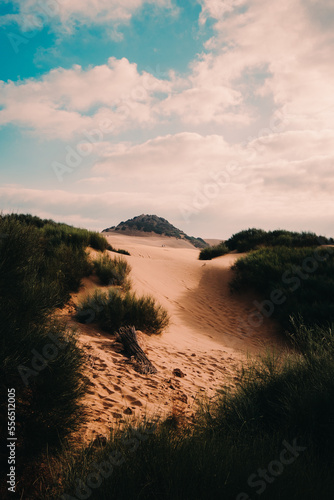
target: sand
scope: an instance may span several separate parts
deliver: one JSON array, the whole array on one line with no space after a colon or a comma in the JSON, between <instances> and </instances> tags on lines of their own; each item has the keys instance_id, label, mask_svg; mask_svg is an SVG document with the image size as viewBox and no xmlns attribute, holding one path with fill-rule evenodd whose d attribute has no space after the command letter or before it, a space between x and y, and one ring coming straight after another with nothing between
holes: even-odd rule
<instances>
[{"instance_id":1,"label":"sand","mask_svg":"<svg viewBox=\"0 0 334 500\"><path fill-rule=\"evenodd\" d=\"M88 413L88 421L81 434L86 441L100 435L107 436L111 426L122 425L126 422L147 417L159 416L165 418L173 414L190 421L193 417L199 400L216 398L217 390L233 390L239 379L239 370L246 362L249 355L254 356L269 348L284 349L276 332L277 328L273 321L266 319L260 327L250 326L249 321L250 315L257 310L253 303L256 297L249 295L232 295L228 285L233 273L230 268L240 255L228 255L206 262L198 260L199 251L185 241L172 238L151 236L143 237L113 234L105 235L113 247L127 249L132 256L124 256L132 266L131 277L133 290L140 294L150 294L168 310L171 319L169 327L160 336L148 336L139 332L139 341L145 352L158 371L156 375L142 375L135 371L133 364L121 352L114 338L100 330L94 324L84 325L78 324L68 315L69 323L78 327L80 342L86 354L87 362L86 375L89 387L85 402ZM85 279L81 291L73 296L74 303L98 286L97 279Z\"/></svg>"}]
</instances>

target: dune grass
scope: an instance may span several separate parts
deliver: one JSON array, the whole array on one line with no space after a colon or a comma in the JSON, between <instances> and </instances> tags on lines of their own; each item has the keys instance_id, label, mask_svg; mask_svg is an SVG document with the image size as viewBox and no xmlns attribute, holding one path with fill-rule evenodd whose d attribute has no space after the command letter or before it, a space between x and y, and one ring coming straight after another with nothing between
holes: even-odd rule
<instances>
[{"instance_id":1,"label":"dune grass","mask_svg":"<svg viewBox=\"0 0 334 500\"><path fill-rule=\"evenodd\" d=\"M229 250L226 245L223 242L219 244L209 247L202 249L199 256L199 260L211 260L214 258L225 255L225 254L229 253Z\"/></svg>"},{"instance_id":2,"label":"dune grass","mask_svg":"<svg viewBox=\"0 0 334 500\"><path fill-rule=\"evenodd\" d=\"M113 252L113 253L117 253L123 255L130 256L131 254L127 250L123 249L116 249L110 244L108 244L107 250Z\"/></svg>"},{"instance_id":3,"label":"dune grass","mask_svg":"<svg viewBox=\"0 0 334 500\"><path fill-rule=\"evenodd\" d=\"M308 232L301 232L301 233L282 230L266 231L253 228L251 229L241 231L231 236L225 243L229 250L230 251L246 252L264 247L274 247L276 246L292 248L315 247L322 245L334 244L333 238L327 238L323 236L319 236L314 233Z\"/></svg>"},{"instance_id":4,"label":"dune grass","mask_svg":"<svg viewBox=\"0 0 334 500\"><path fill-rule=\"evenodd\" d=\"M141 330L148 334L159 334L166 328L169 322L167 311L150 296L137 297L135 293L129 292L123 293L118 289L111 287L105 292L97 290L78 304L76 317L80 322L95 322L107 332L113 333L123 326L133 325L137 330Z\"/></svg>"},{"instance_id":5,"label":"dune grass","mask_svg":"<svg viewBox=\"0 0 334 500\"><path fill-rule=\"evenodd\" d=\"M61 461L63 483L61 488L55 483L48 491L49 498L57 498L63 493L75 495L78 477L87 488L89 474L98 472L95 464L110 461L110 452L117 452L119 461L108 478L101 474L98 488L90 487L91 499L106 500L112 495L118 499L202 499L248 500L260 497L269 500L331 498L334 491L334 482L332 476L332 451L334 444L334 429L332 424L334 416L334 371L333 346L331 342L331 351L327 350L328 344L307 355L293 354L284 358L270 354L244 368L236 392L222 391L215 402L200 404L194 427L171 427L167 421L161 421L153 428L144 424L140 428L130 429L112 435L106 445L94 449L90 446L82 450L74 457L65 453L67 459ZM328 339L328 333L323 331L323 337ZM313 335L305 330L304 335Z\"/></svg>"},{"instance_id":6,"label":"dune grass","mask_svg":"<svg viewBox=\"0 0 334 500\"><path fill-rule=\"evenodd\" d=\"M93 266L94 270L100 281L103 285L116 286L125 286L129 274L131 270L131 267L125 259L116 257L112 259L107 255L102 255L93 261Z\"/></svg>"},{"instance_id":7,"label":"dune grass","mask_svg":"<svg viewBox=\"0 0 334 500\"><path fill-rule=\"evenodd\" d=\"M329 325L332 320L333 257L330 250L311 248L294 249L279 247L255 252L236 263L234 289L253 288L265 298L283 284L286 300L275 317L280 320L295 349L288 355L269 354L261 359L243 367L238 385L234 392L222 387L215 401L200 404L193 426L179 427L162 421L147 439L131 439L128 431L121 435L112 436L105 447L95 450L86 447L63 471L64 482L61 490L75 495L76 478L81 477L84 484L93 469L92 462L108 460L110 450L121 450L123 463L115 466L110 477L102 477L99 487L90 489L91 499L106 500L112 495L118 499L205 499L250 500L259 497L270 500L312 500L316 498L332 498L334 494L334 481L332 475L334 436L334 330ZM50 499L61 492L56 485L54 491L49 490ZM316 305L322 300L321 315ZM300 275L300 270L308 275L304 279ZM307 320L303 321L301 313L306 314Z\"/></svg>"},{"instance_id":8,"label":"dune grass","mask_svg":"<svg viewBox=\"0 0 334 500\"><path fill-rule=\"evenodd\" d=\"M258 498L272 500L299 500L330 499L334 497L333 463L332 452L334 445L334 329L328 325L333 319L333 255L330 250L276 248L255 252L236 264L235 288L253 287L266 300L272 300L272 291L279 287L287 300L273 313L285 328L296 350L288 356L269 355L244 367L235 392L222 388L215 401L200 404L194 425L188 426L162 421L154 426L144 422L139 426L112 433L105 446L92 444L73 451L69 445L59 448L61 441L80 425L84 417L80 403L85 387L82 376L84 360L74 332L49 319L52 312L64 301L71 287L77 287L83 274L90 271L85 248L87 241L83 236L66 230L50 231L49 221L0 217L0 319L2 324L0 359L1 424L7 421L7 387L15 387L17 392L17 449L19 479L30 466L30 483L25 483L23 497L44 500L78 498L132 500L188 500L216 499L247 500ZM134 294L112 288L92 294L80 304L77 315L81 321L95 321L110 333L129 323L148 333L159 333L168 323L167 312L150 297L139 298ZM6 457L0 455L1 465L6 464ZM285 459L284 467L280 461L283 452ZM291 324L291 312L295 317Z\"/></svg>"},{"instance_id":9,"label":"dune grass","mask_svg":"<svg viewBox=\"0 0 334 500\"><path fill-rule=\"evenodd\" d=\"M7 390L15 387L16 397L16 430L17 478L20 484L28 465L32 466L48 449L50 453L58 447L63 439L80 426L85 416L80 402L85 389L82 376L84 361L81 349L78 347L75 333L52 319L54 310L64 304L69 296L70 291L78 289L82 277L91 270L84 248L70 243L66 239L53 247L44 230L45 224L39 218L0 216L0 321L1 325L0 346L0 420L2 426L7 420ZM8 436L4 431L1 436L2 441ZM1 485L6 485L3 475L1 477ZM4 497L1 489L0 496ZM1 462L4 455L0 455Z\"/></svg>"},{"instance_id":10,"label":"dune grass","mask_svg":"<svg viewBox=\"0 0 334 500\"><path fill-rule=\"evenodd\" d=\"M278 247L269 249L262 249L251 253L244 258L238 260L234 266L235 276L231 285L233 290L240 291L248 288L256 290L264 300L257 306L263 316L271 316L279 321L283 329L289 330L291 326L290 317L301 317L308 326L319 325L325 326L334 321L334 304L333 300L334 294L334 248L312 248L292 249L284 247Z\"/></svg>"}]
</instances>

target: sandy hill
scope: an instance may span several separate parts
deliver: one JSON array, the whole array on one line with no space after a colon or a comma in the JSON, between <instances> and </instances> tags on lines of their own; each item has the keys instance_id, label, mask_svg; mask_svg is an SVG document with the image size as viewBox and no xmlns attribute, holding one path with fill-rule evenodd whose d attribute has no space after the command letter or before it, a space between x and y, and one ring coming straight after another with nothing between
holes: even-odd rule
<instances>
[{"instance_id":1,"label":"sandy hill","mask_svg":"<svg viewBox=\"0 0 334 500\"><path fill-rule=\"evenodd\" d=\"M138 236L147 234L171 237L188 241L196 248L203 248L207 246L207 243L202 239L189 236L181 230L172 225L164 218L153 215L142 214L119 224L106 229L102 232L120 232L125 235Z\"/></svg>"},{"instance_id":2,"label":"sandy hill","mask_svg":"<svg viewBox=\"0 0 334 500\"><path fill-rule=\"evenodd\" d=\"M90 438L99 434L106 435L110 426L116 423L123 424L126 420L157 414L166 416L175 412L190 420L196 408L195 401L200 397L214 397L217 389L233 387L238 383L238 371L246 360L248 353L255 354L261 352L268 347L281 347L273 322L266 320L260 329L250 325L248 317L255 309L252 296L231 296L228 285L231 277L230 267L238 256L229 255L204 263L198 260L199 252L186 241L168 237L148 236L135 237L113 232L105 235L112 246L128 250L132 256L125 256L132 268L131 277L133 288L139 294L151 294L169 311L171 319L170 327L160 336L150 336L139 334L140 341L148 357L159 371L154 375L141 375L135 371L131 362L122 355L114 338L98 329L94 324L79 325L80 339L89 363L87 407L89 411L89 421L85 437ZM85 281L85 287L73 297L74 303L99 285L91 278ZM175 375L174 369L182 370L183 378Z\"/></svg>"}]
</instances>

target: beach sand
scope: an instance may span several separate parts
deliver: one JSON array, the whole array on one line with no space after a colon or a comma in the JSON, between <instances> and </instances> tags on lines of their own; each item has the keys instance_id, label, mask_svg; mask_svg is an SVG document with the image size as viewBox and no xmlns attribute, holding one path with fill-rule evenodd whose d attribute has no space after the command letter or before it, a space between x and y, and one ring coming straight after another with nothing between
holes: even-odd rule
<instances>
[{"instance_id":1,"label":"beach sand","mask_svg":"<svg viewBox=\"0 0 334 500\"><path fill-rule=\"evenodd\" d=\"M279 350L285 348L277 334L277 328L273 321L265 319L261 327L251 326L249 322L250 315L255 312L254 295L230 294L229 283L234 273L229 269L240 255L227 255L207 262L198 260L199 251L186 241L156 236L141 237L110 233L105 235L113 247L127 249L132 256L123 256L133 268L130 275L133 290L140 295L151 295L168 310L170 317L170 326L160 336L149 336L138 332L139 343L158 371L155 375L143 375L136 372L131 361L122 354L114 337L105 333L93 324L83 325L75 322L68 311L67 318L71 326L76 326L79 333L79 339L87 358L86 375L89 387L85 402L88 413L88 420L81 434L85 440L108 435L111 426L122 426L125 422L154 416L167 417L171 415L191 421L196 410L197 401L216 397L217 389L224 390L235 387L239 379L238 372L249 356L253 356L272 348ZM82 290L72 298L74 303L100 285L95 278L84 279Z\"/></svg>"}]
</instances>

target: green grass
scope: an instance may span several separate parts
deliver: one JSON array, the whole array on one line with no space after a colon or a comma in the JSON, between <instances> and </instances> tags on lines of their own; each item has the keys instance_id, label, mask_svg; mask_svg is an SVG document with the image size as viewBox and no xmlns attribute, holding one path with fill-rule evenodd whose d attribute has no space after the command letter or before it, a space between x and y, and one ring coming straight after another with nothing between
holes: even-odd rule
<instances>
[{"instance_id":1,"label":"green grass","mask_svg":"<svg viewBox=\"0 0 334 500\"><path fill-rule=\"evenodd\" d=\"M91 295L84 299L77 307L77 319L82 322L96 322L106 331L112 333L116 332L121 326L135 326L136 330L141 330L148 334L160 334L169 322L168 315L165 309L160 305L150 296L139 297L135 294L131 292L121 293L118 289L111 287L105 292L97 290Z\"/></svg>"},{"instance_id":2,"label":"green grass","mask_svg":"<svg viewBox=\"0 0 334 500\"><path fill-rule=\"evenodd\" d=\"M334 249L330 248L316 249L312 248L292 249L284 247L276 247L269 249L262 249L251 253L244 258L238 260L234 266L235 275L232 285L232 290L241 291L245 289L252 289L257 291L263 299L258 308L266 316L270 315L278 320L284 329L290 329L290 317L302 317L304 322L309 326L316 325L327 325L334 321Z\"/></svg>"},{"instance_id":3,"label":"green grass","mask_svg":"<svg viewBox=\"0 0 334 500\"><path fill-rule=\"evenodd\" d=\"M0 233L6 237L0 239L0 318L1 322L0 377L0 420L3 428L7 425L7 387L15 387L17 396L17 457L18 491L22 498L57 500L65 493L81 499L85 493L77 491L79 479L86 484L97 470L96 465L107 461L113 452L113 471L109 477L94 476L101 485L89 491L90 499L200 500L213 499L249 500L260 497L266 500L312 500L316 498L330 499L334 497L333 462L334 434L334 346L333 311L334 257L330 249L276 247L259 250L238 261L235 267L234 289L254 288L264 300L273 301L273 290L280 290L286 300L274 309L273 315L287 332L294 349L289 355L278 356L271 354L243 368L235 393L222 386L213 402L200 401L194 426L182 426L178 419L162 421L153 430L146 421L136 427L112 432L106 446L92 444L75 450L70 443L61 445L71 432L79 427L84 417L80 401L85 389L83 373L85 362L74 332L52 320L52 312L65 301L71 289L77 289L83 276L92 269L86 254L87 233L62 227L54 229L54 223L29 216L0 217ZM98 290L79 305L77 316L82 322L95 321L110 334L122 326L131 325L148 333L159 333L168 323L167 312L152 299L111 288L104 292ZM286 442L293 444L294 440L303 448L298 457L283 468L282 474L276 478L271 474L262 494L248 483L249 478L261 469L267 471L272 461L279 459ZM51 358L37 368L31 364L47 354ZM101 258L99 266L108 270L110 262ZM7 467L6 456L0 455L1 466ZM22 373L30 381L27 386L21 378ZM36 372L22 371L23 366Z\"/></svg>"},{"instance_id":4,"label":"green grass","mask_svg":"<svg viewBox=\"0 0 334 500\"><path fill-rule=\"evenodd\" d=\"M110 451L119 452L123 464L115 465L109 478L102 478L100 488L91 489L92 499L107 500L112 496L120 500L151 499L215 499L258 498L259 482L256 487L248 484L249 478L260 470L267 471L270 480L260 497L268 500L332 498L334 490L334 483L332 475L334 436L333 420L334 416L334 374L333 346L328 353L327 346L323 346L307 356L294 354L284 358L270 354L244 368L236 393L222 391L216 401L207 404L203 401L199 408L194 427L170 426L167 421L161 421L152 432L145 433L145 423L138 429L128 429L121 433L112 434L105 447L85 447L74 456L66 452L66 459L58 461L63 480L61 488L56 483L48 491L48 498L57 498L65 492L74 496L78 478L85 482L89 474L97 470L93 463L107 462ZM279 461L286 442L291 445L295 443L302 448L296 457L289 451L283 455L292 463L284 464L281 476L276 477L269 472L271 462ZM328 334L324 331L322 336L328 338ZM237 497L244 491L244 496Z\"/></svg>"},{"instance_id":5,"label":"green grass","mask_svg":"<svg viewBox=\"0 0 334 500\"><path fill-rule=\"evenodd\" d=\"M109 251L123 255L129 256L131 255L127 250L121 249L116 249L111 245L109 244L107 248L108 251L109 249Z\"/></svg>"},{"instance_id":6,"label":"green grass","mask_svg":"<svg viewBox=\"0 0 334 500\"><path fill-rule=\"evenodd\" d=\"M320 245L334 244L334 239L316 235L315 233L307 232L298 233L284 230L266 231L259 229L251 228L253 229L244 230L231 236L225 243L230 251L246 252L263 247L285 246L290 248L303 247L316 247Z\"/></svg>"},{"instance_id":7,"label":"green grass","mask_svg":"<svg viewBox=\"0 0 334 500\"><path fill-rule=\"evenodd\" d=\"M105 251L109 245L105 237L97 232L74 227L63 223L57 223L52 220L41 219L38 217L27 214L11 214L7 215L2 215L1 218L2 222L7 221L13 223L18 223L23 226L40 229L48 242L51 246L57 246L64 243L71 246L81 248L89 246L98 251Z\"/></svg>"},{"instance_id":8,"label":"green grass","mask_svg":"<svg viewBox=\"0 0 334 500\"><path fill-rule=\"evenodd\" d=\"M0 347L0 421L3 428L7 420L7 409L6 404L8 388L16 388L16 429L17 479L20 485L28 467L37 461L48 449L51 454L68 435L81 425L85 414L80 402L85 390L82 374L84 359L74 332L52 319L54 311L65 303L71 291L77 290L83 276L92 271L84 247L64 236L64 240L54 241L55 234L45 230L50 224L32 216L0 216L0 320L1 324ZM7 434L3 431L1 439L5 439ZM0 489L0 496L4 497L4 492ZM1 475L1 485L5 484Z\"/></svg>"},{"instance_id":9,"label":"green grass","mask_svg":"<svg viewBox=\"0 0 334 500\"><path fill-rule=\"evenodd\" d=\"M220 243L220 244L202 249L199 256L199 260L211 260L214 258L225 255L225 254L229 253L229 249L227 247L224 243Z\"/></svg>"},{"instance_id":10,"label":"green grass","mask_svg":"<svg viewBox=\"0 0 334 500\"><path fill-rule=\"evenodd\" d=\"M124 286L126 283L129 274L131 270L131 267L125 259L116 257L112 259L107 255L102 255L93 261L94 270L103 285L116 286Z\"/></svg>"},{"instance_id":11,"label":"green grass","mask_svg":"<svg viewBox=\"0 0 334 500\"><path fill-rule=\"evenodd\" d=\"M72 227L65 224L47 224L41 229L50 246L57 246L64 243L71 247L80 248L84 248L89 246L94 249L102 252L106 250L109 245L105 237L98 233L82 229Z\"/></svg>"}]
</instances>

